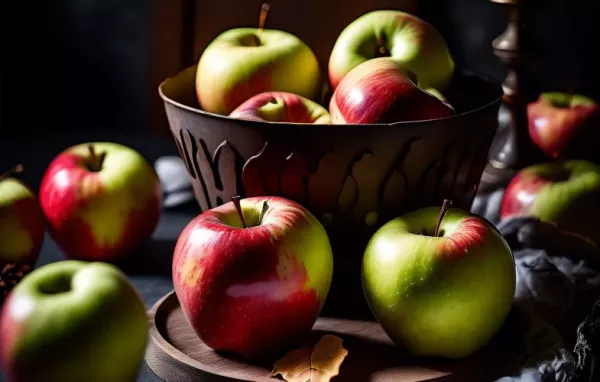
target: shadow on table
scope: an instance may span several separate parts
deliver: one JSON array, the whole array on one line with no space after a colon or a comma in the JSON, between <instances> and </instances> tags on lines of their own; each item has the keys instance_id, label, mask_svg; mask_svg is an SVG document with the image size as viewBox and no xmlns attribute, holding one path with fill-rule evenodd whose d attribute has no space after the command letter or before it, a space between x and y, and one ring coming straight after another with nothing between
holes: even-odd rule
<instances>
[{"instance_id":1,"label":"shadow on table","mask_svg":"<svg viewBox=\"0 0 600 382\"><path fill-rule=\"evenodd\" d=\"M146 275L171 276L171 272L173 253L176 243L176 239L155 239L143 245L140 249L128 256L112 263L129 275Z\"/></svg>"}]
</instances>

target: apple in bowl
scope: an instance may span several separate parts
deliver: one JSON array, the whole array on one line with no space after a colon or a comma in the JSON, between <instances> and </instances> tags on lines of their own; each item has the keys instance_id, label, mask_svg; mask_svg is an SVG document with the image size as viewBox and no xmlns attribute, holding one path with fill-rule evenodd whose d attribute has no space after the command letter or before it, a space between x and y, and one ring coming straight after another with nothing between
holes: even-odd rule
<instances>
[{"instance_id":1,"label":"apple in bowl","mask_svg":"<svg viewBox=\"0 0 600 382\"><path fill-rule=\"evenodd\" d=\"M596 246L600 246L600 224L597 217L600 212L600 166L592 162L583 160L567 160L535 164L520 170L509 183L503 196L500 208L500 219L506 219L517 216L529 216L537 218L544 222L553 224L559 229L568 234L573 234Z\"/></svg>"},{"instance_id":2,"label":"apple in bowl","mask_svg":"<svg viewBox=\"0 0 600 382\"><path fill-rule=\"evenodd\" d=\"M532 141L547 155L555 159L582 159L599 158L596 142L600 139L600 106L594 100L582 95L557 92L546 92L540 94L537 100L527 105L528 130Z\"/></svg>"},{"instance_id":3,"label":"apple in bowl","mask_svg":"<svg viewBox=\"0 0 600 382\"><path fill-rule=\"evenodd\" d=\"M380 57L363 62L351 70L342 80L331 98L329 107L332 123L337 124L357 124L390 123L405 121L417 121L435 119L448 117L454 114L453 108L439 97L424 90L419 87L416 75L409 69L388 58Z\"/></svg>"},{"instance_id":4,"label":"apple in bowl","mask_svg":"<svg viewBox=\"0 0 600 382\"><path fill-rule=\"evenodd\" d=\"M204 50L198 62L195 81L197 98L201 109L208 112L228 116L235 108L254 95L269 91L281 91L293 93L315 101L319 99L322 88L321 70L315 54L301 39L287 32L278 30L249 28L235 28L224 32L215 38Z\"/></svg>"},{"instance_id":5,"label":"apple in bowl","mask_svg":"<svg viewBox=\"0 0 600 382\"><path fill-rule=\"evenodd\" d=\"M357 18L342 31L335 43L331 53L328 66L329 78L333 91L337 88L344 77L356 66L368 60L379 57L387 57L413 71L419 79L420 85L423 89L432 88L442 91L447 87L451 80L454 72L455 64L445 40L434 26L420 18L405 12L394 10L377 10L365 14Z\"/></svg>"},{"instance_id":6,"label":"apple in bowl","mask_svg":"<svg viewBox=\"0 0 600 382\"><path fill-rule=\"evenodd\" d=\"M500 233L488 222L479 216L459 209L449 209L450 205L446 200L440 213L439 207L428 207L413 211L387 222L371 237L364 254L362 269L363 290L370 308L383 329L398 346L416 356L433 356L454 359L466 357L474 353L490 341L499 331L510 312L516 285L516 272L514 259L510 248Z\"/></svg>"},{"instance_id":7,"label":"apple in bowl","mask_svg":"<svg viewBox=\"0 0 600 382\"><path fill-rule=\"evenodd\" d=\"M329 292L333 269L332 251L326 231L319 221L301 205L285 198L261 196L232 201L204 212L191 221L185 228L178 239L174 253L172 271L175 291L187 319L194 331L205 344L216 351L232 353L251 360L264 360L272 358L287 350L311 331Z\"/></svg>"},{"instance_id":8,"label":"apple in bowl","mask_svg":"<svg viewBox=\"0 0 600 382\"><path fill-rule=\"evenodd\" d=\"M265 92L256 95L247 100L235 109L230 115L230 117L249 120L268 122L304 123L313 124L329 124L331 120L329 113L326 109L319 104L307 98L292 93L284 92Z\"/></svg>"},{"instance_id":9,"label":"apple in bowl","mask_svg":"<svg viewBox=\"0 0 600 382\"><path fill-rule=\"evenodd\" d=\"M151 236L159 220L162 201L162 189L157 175L152 167L143 156L133 149L116 143L99 142L78 144L65 150L54 158L44 173L40 188L40 203L47 222L49 233L67 258L92 261L111 261L130 254Z\"/></svg>"}]
</instances>

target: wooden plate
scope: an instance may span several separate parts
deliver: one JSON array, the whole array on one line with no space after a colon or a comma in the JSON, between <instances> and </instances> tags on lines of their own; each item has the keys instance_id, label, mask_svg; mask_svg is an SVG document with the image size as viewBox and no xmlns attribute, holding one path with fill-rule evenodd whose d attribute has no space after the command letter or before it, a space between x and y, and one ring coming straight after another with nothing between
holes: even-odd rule
<instances>
[{"instance_id":1,"label":"wooden plate","mask_svg":"<svg viewBox=\"0 0 600 382\"><path fill-rule=\"evenodd\" d=\"M328 318L318 318L312 333L314 341L328 333L336 335L343 339L343 345L349 352L341 367L339 375L332 380L338 382L358 382L367 381L376 382L453 381L469 382L474 381L489 381L497 378L502 368L515 358L523 338L523 333L513 311L498 335L486 346L472 356L458 361L424 358L414 358L402 353L393 343L376 322L358 321ZM157 376L168 382L217 381L282 381L275 377L270 377L272 365L254 365L232 357L214 352L200 341L187 322L175 293L171 292L156 303L149 312L150 340L145 357L148 364Z\"/></svg>"}]
</instances>

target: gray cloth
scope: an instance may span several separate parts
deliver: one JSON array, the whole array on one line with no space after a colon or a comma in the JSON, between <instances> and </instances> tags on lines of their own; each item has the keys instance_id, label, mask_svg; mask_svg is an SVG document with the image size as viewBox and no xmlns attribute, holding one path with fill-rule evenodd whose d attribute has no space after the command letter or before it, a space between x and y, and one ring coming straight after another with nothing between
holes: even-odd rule
<instances>
[{"instance_id":1,"label":"gray cloth","mask_svg":"<svg viewBox=\"0 0 600 382\"><path fill-rule=\"evenodd\" d=\"M596 249L574 237L564 235L554 227L531 217L525 217L499 220L498 213L503 189L484 195L478 195L471 210L486 218L498 228L513 250L517 269L517 286L515 294L514 308L523 311L528 322L524 323L527 332L522 353L514 363L508 366L503 376L496 382L575 382L600 380L596 365L600 359L600 277L599 254Z\"/></svg>"}]
</instances>

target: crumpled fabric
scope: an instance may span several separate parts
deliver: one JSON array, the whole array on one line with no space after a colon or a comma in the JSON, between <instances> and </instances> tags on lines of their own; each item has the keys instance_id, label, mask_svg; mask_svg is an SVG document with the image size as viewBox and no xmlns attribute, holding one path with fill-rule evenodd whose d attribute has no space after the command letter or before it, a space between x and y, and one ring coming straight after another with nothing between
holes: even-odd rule
<instances>
[{"instance_id":1,"label":"crumpled fabric","mask_svg":"<svg viewBox=\"0 0 600 382\"><path fill-rule=\"evenodd\" d=\"M498 382L567 382L600 381L599 363L600 359L600 253L598 249L577 237L559 230L554 226L540 221L533 217L522 217L500 220L499 207L504 189L499 189L487 194L479 194L473 203L471 211L488 219L506 239L513 252L516 264L517 280L513 308L524 312L526 333L523 350L514 362L507 366Z\"/></svg>"}]
</instances>

